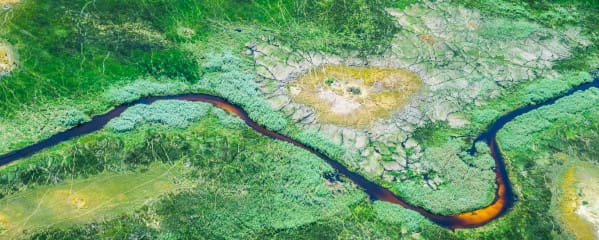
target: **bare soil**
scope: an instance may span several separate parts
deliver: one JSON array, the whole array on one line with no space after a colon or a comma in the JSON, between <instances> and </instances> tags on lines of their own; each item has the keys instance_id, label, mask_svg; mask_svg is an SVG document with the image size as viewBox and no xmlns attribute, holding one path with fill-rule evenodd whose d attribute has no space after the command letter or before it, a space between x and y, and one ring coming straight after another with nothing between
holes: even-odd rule
<instances>
[{"instance_id":1,"label":"bare soil","mask_svg":"<svg viewBox=\"0 0 599 240\"><path fill-rule=\"evenodd\" d=\"M335 65L327 65L317 68L303 75L288 85L289 92L295 101L311 106L317 111L318 122L357 127L365 126L376 120L388 117L392 112L405 104L409 98L415 94L422 84L417 74L405 69L400 69L377 67L354 67Z\"/></svg>"}]
</instances>

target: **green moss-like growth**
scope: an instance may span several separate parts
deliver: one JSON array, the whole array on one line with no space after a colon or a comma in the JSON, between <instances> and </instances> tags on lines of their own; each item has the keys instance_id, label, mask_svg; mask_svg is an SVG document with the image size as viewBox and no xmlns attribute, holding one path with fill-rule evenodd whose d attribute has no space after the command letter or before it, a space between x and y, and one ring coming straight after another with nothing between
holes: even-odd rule
<instances>
[{"instance_id":1,"label":"green moss-like growth","mask_svg":"<svg viewBox=\"0 0 599 240\"><path fill-rule=\"evenodd\" d=\"M210 92L223 97L235 104L241 106L249 115L253 120L270 129L276 131L281 131L287 128L288 124L284 117L279 113L273 111L270 105L266 101L259 97L258 87L255 81L255 76L248 71L244 69L240 59L230 52L226 52L221 54L214 54L209 57L204 64L205 77L193 87L196 92Z\"/></svg>"},{"instance_id":2,"label":"green moss-like growth","mask_svg":"<svg viewBox=\"0 0 599 240\"><path fill-rule=\"evenodd\" d=\"M539 29L536 25L527 21L514 21L506 19L499 19L492 22L486 23L480 28L477 30L480 35L484 37L489 39L507 41L505 40L519 39L523 39L528 37Z\"/></svg>"},{"instance_id":3,"label":"green moss-like growth","mask_svg":"<svg viewBox=\"0 0 599 240\"><path fill-rule=\"evenodd\" d=\"M114 105L120 105L125 103L129 103L144 97L150 96L171 95L183 92L188 89L188 85L182 82L170 80L161 80L163 81L141 79L124 86L113 87L105 93L106 98Z\"/></svg>"},{"instance_id":4,"label":"green moss-like growth","mask_svg":"<svg viewBox=\"0 0 599 240\"><path fill-rule=\"evenodd\" d=\"M135 128L135 126L144 123L160 123L172 128L185 128L193 121L195 121L204 116L210 108L210 105L206 103L195 103L183 101L172 100L170 101L158 101L150 105L138 105L131 107L121 114L121 116L110 121L107 126L110 129L117 132L122 132L129 131Z\"/></svg>"},{"instance_id":5,"label":"green moss-like growth","mask_svg":"<svg viewBox=\"0 0 599 240\"><path fill-rule=\"evenodd\" d=\"M397 205L392 204L385 202L377 201L373 203L376 216L380 220L389 224L399 224L404 227L410 232L419 231L425 228L425 225L430 224L426 218L416 212L409 210Z\"/></svg>"},{"instance_id":6,"label":"green moss-like growth","mask_svg":"<svg viewBox=\"0 0 599 240\"><path fill-rule=\"evenodd\" d=\"M424 169L429 172L430 176L438 175L442 177L442 184L438 185L437 189L430 188L421 178L416 178L410 179L409 174L405 174L409 179L400 183L394 183L392 187L409 201L416 205L421 206L433 212L446 215L451 214L456 214L471 210L479 209L491 203L495 195L495 174L491 169L494 164L493 160L485 152L472 156L467 153L461 151L461 144L459 140L452 140L439 147L430 147L426 149L423 159L425 165ZM472 167L467 163L471 163Z\"/></svg>"},{"instance_id":7,"label":"green moss-like growth","mask_svg":"<svg viewBox=\"0 0 599 240\"><path fill-rule=\"evenodd\" d=\"M82 112L77 109L72 109L64 112L64 116L62 118L58 119L59 124L65 127L71 127L76 126L82 123L88 119L88 117Z\"/></svg>"}]
</instances>

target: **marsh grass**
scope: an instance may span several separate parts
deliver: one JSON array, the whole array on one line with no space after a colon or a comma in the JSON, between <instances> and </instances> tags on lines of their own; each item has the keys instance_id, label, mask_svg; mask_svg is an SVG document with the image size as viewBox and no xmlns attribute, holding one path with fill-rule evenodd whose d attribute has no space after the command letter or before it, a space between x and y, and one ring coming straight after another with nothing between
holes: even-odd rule
<instances>
[{"instance_id":1,"label":"marsh grass","mask_svg":"<svg viewBox=\"0 0 599 240\"><path fill-rule=\"evenodd\" d=\"M298 102L309 105L315 109L320 122L337 124L346 126L363 127L378 119L389 117L392 112L405 104L418 90L422 84L418 75L408 70L379 67L355 67L335 65L328 65L314 69L288 85L293 99Z\"/></svg>"}]
</instances>

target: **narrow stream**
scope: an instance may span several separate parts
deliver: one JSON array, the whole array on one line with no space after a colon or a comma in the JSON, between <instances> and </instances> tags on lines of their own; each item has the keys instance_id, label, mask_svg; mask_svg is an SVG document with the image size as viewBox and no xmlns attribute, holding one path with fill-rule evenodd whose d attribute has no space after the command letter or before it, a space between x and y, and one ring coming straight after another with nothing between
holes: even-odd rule
<instances>
[{"instance_id":1,"label":"narrow stream","mask_svg":"<svg viewBox=\"0 0 599 240\"><path fill-rule=\"evenodd\" d=\"M49 138L10 153L0 156L0 166L22 158L28 157L42 150L73 138L94 132L101 129L112 119L118 116L129 107L138 104L150 104L159 100L169 100L173 99L209 103L241 118L246 124L257 132L271 138L287 142L311 152L329 164L341 174L347 177L360 187L374 200L380 200L400 205L408 209L416 211L439 225L450 229L463 228L474 228L485 224L503 215L513 205L515 198L507 173L503 157L496 140L496 133L506 124L517 117L540 107L553 104L557 100L578 91L586 90L592 87L599 87L599 77L592 82L580 85L557 97L548 100L540 104L525 106L508 113L496 120L487 130L477 137L473 143L485 140L496 163L495 170L497 187L495 199L490 205L480 209L455 215L444 216L432 213L421 207L411 205L387 189L346 168L345 166L314 149L287 136L268 130L252 120L244 110L222 98L205 94L186 94L170 96L149 97L127 104L116 107L107 113L93 117L92 120L69 130L56 134ZM474 152L474 143L470 152Z\"/></svg>"}]
</instances>

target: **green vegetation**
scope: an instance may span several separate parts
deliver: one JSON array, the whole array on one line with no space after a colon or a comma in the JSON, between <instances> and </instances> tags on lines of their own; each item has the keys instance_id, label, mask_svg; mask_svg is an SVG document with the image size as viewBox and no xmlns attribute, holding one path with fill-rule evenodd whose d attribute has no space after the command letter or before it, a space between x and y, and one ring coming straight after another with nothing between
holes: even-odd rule
<instances>
[{"instance_id":1,"label":"green vegetation","mask_svg":"<svg viewBox=\"0 0 599 240\"><path fill-rule=\"evenodd\" d=\"M325 80L325 84L328 86L331 86L335 81L335 79L333 78L329 78Z\"/></svg>"},{"instance_id":2,"label":"green vegetation","mask_svg":"<svg viewBox=\"0 0 599 240\"><path fill-rule=\"evenodd\" d=\"M31 106L23 108L6 117L0 118L0 127L3 133L0 137L0 152L6 152L20 148L50 136L56 133L67 129L90 119L90 115L106 112L111 106L131 102L140 98L152 95L156 96L161 95L170 95L189 91L189 85L176 80L147 78L133 81L129 84L125 85L116 84L102 93L95 95L86 96L76 100L63 98L51 100L47 105Z\"/></svg>"},{"instance_id":3,"label":"green vegetation","mask_svg":"<svg viewBox=\"0 0 599 240\"><path fill-rule=\"evenodd\" d=\"M219 123L215 113L207 115L184 130L175 128L158 130L149 125L141 125L139 129L124 133L114 133L106 131L91 134L42 152L24 162L18 162L1 170L4 199L71 185L71 179L77 182L86 183L107 176L121 175L127 177L156 174L153 166L157 161L162 166L173 165L186 170L177 173L171 172L173 183L191 181L198 183L187 190L156 199L133 212L104 209L108 217L105 221L81 225L71 226L72 222L47 228L27 230L33 239L106 238L118 238L134 236L182 238L186 236L195 236L207 238L253 238L264 236L275 238L295 238L301 236L385 236L407 236L425 226L437 229L432 225L422 225L426 220L416 213L396 207L369 203L362 192L345 183L326 178L334 175L331 168L313 155L296 147L260 136L248 128L230 128ZM383 216L381 221L375 213L389 210L408 217L406 221ZM86 221L100 221L98 217L89 215ZM338 222L347 222L347 226L337 226ZM363 228L370 228L370 232L363 232ZM98 190L93 194L99 194L105 190ZM407 227L406 231L401 231L402 226ZM110 181L119 182L118 177ZM118 185L125 188L130 184ZM97 188L109 187L103 184Z\"/></svg>"},{"instance_id":4,"label":"green vegetation","mask_svg":"<svg viewBox=\"0 0 599 240\"><path fill-rule=\"evenodd\" d=\"M553 175L562 165L559 155L597 164L599 137L599 90L588 90L516 119L499 133L498 139L505 153L511 180L520 199L508 215L479 229L452 232L438 227L414 212L388 203L370 202L363 192L336 175L331 168L313 155L296 147L260 136L245 126L241 120L207 104L170 101L132 107L101 131L72 140L0 169L0 197L7 207L0 211L0 224L5 224L6 211L28 211L37 203L45 209L47 201L39 201L41 193L70 186L80 189L86 183L103 184L94 194L114 195L138 180L162 181L167 187L148 185L145 193L131 192L131 201L123 208L99 208L83 220L69 219L68 224L51 226L41 224L43 219L67 219L69 212L63 209L57 214L45 210L33 215L23 236L35 239L113 238L152 239L179 239L192 237L212 239L270 238L275 239L389 239L412 238L439 239L545 239L565 236L547 203L555 199ZM385 11L386 7L405 8L417 0L298 0L266 0L244 1L216 0L50 1L30 0L1 13L3 20L0 35L18 54L18 64L11 74L0 79L0 154L17 149L84 122L116 105L128 103L147 96L199 92L221 96L247 110L251 118L270 129L284 133L355 169L360 156L313 131L307 131L290 123L281 112L274 112L259 90L260 78L255 76L253 59L241 55L249 41L261 39L273 45L288 46L293 51L318 51L364 57L382 53L390 48L394 34L401 30ZM575 50L573 57L560 62L554 67L559 77L541 79L505 87L495 99L461 103L461 113L470 124L457 130L442 122L417 127L412 136L423 150L407 149L409 157L422 153L421 172L393 173L401 181L387 185L408 200L434 212L451 214L488 205L494 196L493 162L485 145L477 144L474 157L465 153L475 136L502 114L524 105L539 103L592 78L586 72L599 64L597 11L599 6L595 1L489 1L468 0L455 2L499 17L497 21L483 22L476 32L485 38L506 41L544 34L542 26L562 30L572 27L593 44ZM368 88L344 88L356 97L368 95ZM394 146L376 145L388 161ZM167 178L154 178L161 170L171 167L182 171L170 172ZM182 191L171 191L175 184L198 183ZM317 82L332 87L341 82L328 77ZM422 40L434 45L443 40L422 35ZM483 90L496 88L491 81ZM76 197L75 207L83 202Z\"/></svg>"},{"instance_id":5,"label":"green vegetation","mask_svg":"<svg viewBox=\"0 0 599 240\"><path fill-rule=\"evenodd\" d=\"M74 99L98 92L117 81L130 82L129 78L149 75L159 77L182 78L190 82L197 82L200 77L199 66L201 62L185 44L196 43L205 49L207 40L216 40L215 45L229 40L219 40L233 26L248 24L247 28L263 29L279 41L293 43L297 49L319 49L328 51L351 50L362 52L379 52L388 47L390 40L397 29L388 15L383 13L384 7L389 5L388 0L364 1L322 1L318 0L286 1L193 1L187 0L165 1L106 1L91 4L84 1L63 1L23 1L15 9L1 14L8 20L3 26L0 35L14 46L19 55L19 68L10 76L0 81L0 111L5 115L25 106L43 103L59 96ZM191 37L182 37L177 34L183 27L196 34ZM246 42L236 42L241 45Z\"/></svg>"},{"instance_id":6,"label":"green vegetation","mask_svg":"<svg viewBox=\"0 0 599 240\"><path fill-rule=\"evenodd\" d=\"M599 143L599 118L597 104L599 97L599 89L590 89L559 100L556 104L544 107L522 116L507 124L503 130L498 133L498 140L510 165L511 177L519 188L521 198L516 208L528 211L537 222L535 229L545 229L540 237L549 237L549 233L554 232L565 234L564 225L556 224L556 219L550 214L556 206L555 201L560 197L554 195L560 181L560 170L572 165L580 164L580 161L597 165L597 150L594 146ZM551 201L555 202L552 208L546 204Z\"/></svg>"},{"instance_id":7,"label":"green vegetation","mask_svg":"<svg viewBox=\"0 0 599 240\"><path fill-rule=\"evenodd\" d=\"M189 86L183 82L180 81L165 79L156 80L140 79L124 86L112 86L105 94L105 96L112 105L120 105L125 103L129 103L144 97L151 96L173 95L187 91L189 90Z\"/></svg>"},{"instance_id":8,"label":"green vegetation","mask_svg":"<svg viewBox=\"0 0 599 240\"><path fill-rule=\"evenodd\" d=\"M576 72L564 73L560 78L546 78L515 86L509 89L496 98L475 106L470 106L470 110L465 111L465 117L471 123L463 128L457 129L449 127L447 123L442 122L433 124L417 129L413 136L424 151L424 155L415 163L424 166L418 168L421 172L409 171L402 173L397 172L393 175L400 179L405 179L400 182L388 183L380 182L405 197L407 201L435 212L447 214L458 213L488 205L493 199L495 191L495 176L493 172L494 161L489 154L489 148L483 143L477 143L475 156L471 156L464 151L470 149L472 142L477 135L484 130L496 119L508 112L525 105L538 103L565 92L574 86L591 81L593 77L588 73ZM544 142L544 137L531 136L526 132L521 132L505 139L497 139L502 145L507 144L526 146L526 139L537 139ZM531 128L536 122L531 119L517 121L519 124L517 129ZM586 100L581 99L571 111L593 104ZM440 178L441 184L426 184L436 177ZM550 115L557 118L564 115L543 112L539 115ZM563 111L570 111L568 106L562 106ZM407 149L408 154L413 153L413 149ZM541 152L527 153L533 155ZM426 178L421 176L426 173ZM537 122L542 125L542 121Z\"/></svg>"},{"instance_id":9,"label":"green vegetation","mask_svg":"<svg viewBox=\"0 0 599 240\"><path fill-rule=\"evenodd\" d=\"M548 140L553 139L551 142L560 141L559 139L567 140L581 137L577 132L571 132L575 129L581 129L582 126L591 133L596 132L597 129L593 120L597 119L595 111L599 110L595 107L599 102L599 90L593 88L583 92L576 93L566 98L560 99L553 105L542 107L534 112L519 117L515 119L507 125L498 136L501 146L512 151L525 152L525 156L531 157L538 154L541 151L545 151L548 149L540 149L536 151L523 151L533 145L537 145ZM580 154L592 154L597 152L591 149L581 149ZM546 134L549 129L554 134ZM540 132L545 133L542 135L536 135Z\"/></svg>"},{"instance_id":10,"label":"green vegetation","mask_svg":"<svg viewBox=\"0 0 599 240\"><path fill-rule=\"evenodd\" d=\"M191 122L199 119L205 115L211 106L207 103L194 103L183 101L158 101L150 105L138 105L131 107L121 114L121 116L112 120L108 123L107 127L117 132L122 132L129 131L135 128L136 125L147 122L150 123L161 123L169 127L178 128L186 128Z\"/></svg>"},{"instance_id":11,"label":"green vegetation","mask_svg":"<svg viewBox=\"0 0 599 240\"><path fill-rule=\"evenodd\" d=\"M59 124L65 127L73 127L78 125L86 121L87 117L84 113L77 109L70 109L72 110L68 110L64 113L65 115L58 120Z\"/></svg>"},{"instance_id":12,"label":"green vegetation","mask_svg":"<svg viewBox=\"0 0 599 240\"><path fill-rule=\"evenodd\" d=\"M182 49L169 43L151 22L158 21L152 11L159 11L159 7L153 4L133 4L137 7L131 7L120 1L110 1L99 4L87 4L83 1L24 1L12 10L3 12L3 17L6 21L2 28L0 35L12 45L19 56L19 67L8 77L3 77L0 83L0 110L3 115L7 115L22 107L44 103L58 97L74 99L98 92L117 81L134 78L144 75L182 77L189 81L196 81L198 77L197 63Z\"/></svg>"},{"instance_id":13,"label":"green vegetation","mask_svg":"<svg viewBox=\"0 0 599 240\"><path fill-rule=\"evenodd\" d=\"M194 186L194 180L181 178L189 171L180 162L170 165L159 163L150 165L142 171L128 172L124 173L106 172L83 179L69 179L58 184L42 186L6 197L1 200L0 217L1 232L0 237L15 239L25 230L37 229L51 227L68 227L74 225L94 222L101 218L112 218L132 211L141 206L150 202L164 194L177 192Z\"/></svg>"},{"instance_id":14,"label":"green vegetation","mask_svg":"<svg viewBox=\"0 0 599 240\"><path fill-rule=\"evenodd\" d=\"M416 205L444 215L456 214L471 210L479 209L490 204L494 198L496 185L495 180L495 174L491 169L495 166L494 161L488 153L488 149L472 156L462 150L463 144L461 140L452 140L439 147L430 147L426 149L423 158L421 162L425 164L424 169L427 173L428 178L423 182L421 178L412 176L409 171L405 176L399 173L398 177L405 177L406 180L399 183L393 183L391 186L409 201ZM428 179L435 179L439 175L441 183L427 183Z\"/></svg>"},{"instance_id":15,"label":"green vegetation","mask_svg":"<svg viewBox=\"0 0 599 240\"><path fill-rule=\"evenodd\" d=\"M518 30L523 29L527 32L530 30L525 26L514 27L521 24L520 19L527 19L554 28L569 28L575 25L577 30L580 30L580 35L584 35L589 37L592 44L585 46L578 47L574 52L574 56L560 61L554 69L565 71L579 70L582 71L590 71L597 68L599 61L599 34L599 21L596 21L596 14L599 10L599 2L590 0L528 0L524 1L516 0L503 0L491 1L469 0L455 1L468 7L478 9L485 13L506 17L508 19L517 19L515 23L512 22L498 28ZM508 34L520 35L521 33L515 31Z\"/></svg>"},{"instance_id":16,"label":"green vegetation","mask_svg":"<svg viewBox=\"0 0 599 240\"><path fill-rule=\"evenodd\" d=\"M508 112L523 106L541 102L564 93L573 87L593 80L593 76L586 72L567 72L556 78L544 78L515 86L507 90L500 96L470 110L468 118L472 120L471 131L479 131L483 129L495 119Z\"/></svg>"},{"instance_id":17,"label":"green vegetation","mask_svg":"<svg viewBox=\"0 0 599 240\"><path fill-rule=\"evenodd\" d=\"M288 123L284 117L278 112L274 112L270 106L266 101L259 97L259 91L255 80L255 76L242 68L240 59L229 52L221 54L214 54L209 58L204 66L205 77L198 84L194 86L194 91L203 92L209 92L225 98L231 102L242 107L254 121L275 131L281 131L287 128Z\"/></svg>"},{"instance_id":18,"label":"green vegetation","mask_svg":"<svg viewBox=\"0 0 599 240\"><path fill-rule=\"evenodd\" d=\"M592 29L599 26L593 19L593 15L588 13L594 12L599 8L599 4L595 1L577 0L547 0L535 1L531 0L523 1L511 0L487 1L465 0L460 3L470 7L474 7L484 11L514 19L525 18L539 22L554 27L560 27L575 23L579 26L584 26Z\"/></svg>"},{"instance_id":19,"label":"green vegetation","mask_svg":"<svg viewBox=\"0 0 599 240\"><path fill-rule=\"evenodd\" d=\"M220 1L115 1L105 1L101 3L88 3L84 1L25 1L9 11L0 12L5 22L0 30L0 37L12 45L19 56L19 65L10 76L3 76L0 82L0 128L3 132L0 142L0 152L4 153L33 143L81 122L81 115L69 120L64 120L63 105L81 112L87 116L103 113L112 105L130 101L149 94L172 94L187 90L186 84L198 82L201 77L202 65L211 65L204 60L206 48L216 52L236 46L242 47L247 42L266 34L270 38L291 43L298 49L317 49L327 51L355 50L363 53L380 51L388 46L393 33L396 29L390 17L382 12L388 1L319 1L315 0L293 1L244 1L240 2ZM258 121L275 129L283 129L285 124L277 118ZM108 102L96 98L110 88L115 89L108 92ZM268 114L264 109L253 114L254 120ZM156 83L140 82L136 79L161 79ZM231 34L235 28L241 28L243 32ZM348 11L337 11L341 7Z\"/></svg>"},{"instance_id":20,"label":"green vegetation","mask_svg":"<svg viewBox=\"0 0 599 240\"><path fill-rule=\"evenodd\" d=\"M395 224L400 226L410 232L416 231L420 231L429 227L431 223L425 218L421 215L414 211L408 210L402 207L397 205L378 201L373 204L376 215L381 221L390 224Z\"/></svg>"},{"instance_id":21,"label":"green vegetation","mask_svg":"<svg viewBox=\"0 0 599 240\"><path fill-rule=\"evenodd\" d=\"M516 21L516 22L506 19L499 19L492 22L485 23L482 27L477 30L479 34L480 34L486 38L491 39L501 40L503 41L513 39L522 39L528 37L535 32L538 31L538 27L531 23L527 21Z\"/></svg>"},{"instance_id":22,"label":"green vegetation","mask_svg":"<svg viewBox=\"0 0 599 240\"><path fill-rule=\"evenodd\" d=\"M423 178L410 172L403 174L397 174L396 177L408 179L399 183L388 184L401 195L406 197L408 201L424 207L434 212L454 213L487 205L494 198L495 183L494 175L490 170L495 164L488 154L487 146L481 143L477 144L475 157L471 157L463 151L470 149L471 141L476 136L497 118L506 113L522 106L545 100L563 93L572 87L593 79L589 73L578 73L574 72L565 74L560 78L541 79L514 87L497 98L474 107L466 113L466 117L472 123L465 128L457 129L450 128L447 124L437 123L417 130L414 134L415 138L425 151L420 164L425 164L428 179L432 179L436 176L449 176L442 179L443 183L435 190L422 184ZM514 132L507 137L503 138L499 135L498 140L502 146L518 146L526 148L551 139L564 139L559 137L547 137L543 135L532 135L529 130L540 130L548 124L544 119L527 119L514 119ZM533 114L553 119L564 118L595 103L593 95L580 96L577 101L558 102L551 112L539 112ZM586 125L577 124L565 119L564 124L576 129ZM540 213L547 209L525 204L521 208L531 208L524 211L539 209ZM523 155L532 156L541 154L546 150L540 149L539 151L519 153ZM579 149L582 154L592 154L595 150L587 149ZM538 189L533 193L542 196L547 193ZM579 119L587 119L589 115L581 115ZM507 125L503 132L511 131ZM523 165L519 170L528 169ZM456 203L455 205L445 204L449 202ZM518 220L526 222L526 218Z\"/></svg>"}]
</instances>

